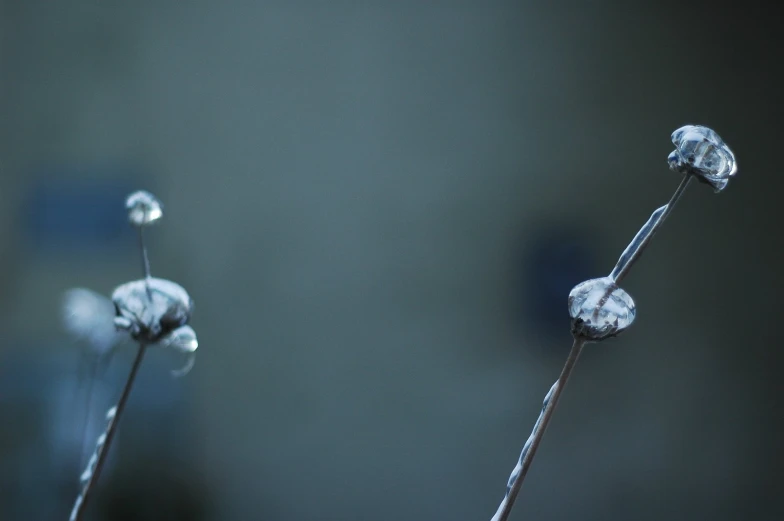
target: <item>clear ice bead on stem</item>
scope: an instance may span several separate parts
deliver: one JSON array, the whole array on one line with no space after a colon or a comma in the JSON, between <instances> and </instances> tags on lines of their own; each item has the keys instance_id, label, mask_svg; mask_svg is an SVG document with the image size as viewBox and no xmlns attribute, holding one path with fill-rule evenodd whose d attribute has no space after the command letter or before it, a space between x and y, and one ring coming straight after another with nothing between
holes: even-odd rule
<instances>
[{"instance_id":1,"label":"clear ice bead on stem","mask_svg":"<svg viewBox=\"0 0 784 521\"><path fill-rule=\"evenodd\" d=\"M186 325L178 328L171 332L165 341L167 346L170 346L181 352L192 353L198 348L198 341L195 332L192 327Z\"/></svg>"},{"instance_id":2,"label":"clear ice bead on stem","mask_svg":"<svg viewBox=\"0 0 784 521\"><path fill-rule=\"evenodd\" d=\"M190 319L194 302L183 287L169 280L152 278L133 281L123 284L115 289L111 297L116 309L115 326L119 329L128 331L133 339L146 344L156 343L177 329L187 324Z\"/></svg>"},{"instance_id":3,"label":"clear ice bead on stem","mask_svg":"<svg viewBox=\"0 0 784 521\"><path fill-rule=\"evenodd\" d=\"M158 199L152 194L146 191L137 191L130 194L126 200L126 206L131 224L138 227L145 226L153 223L158 220L163 216L162 205Z\"/></svg>"},{"instance_id":4,"label":"clear ice bead on stem","mask_svg":"<svg viewBox=\"0 0 784 521\"><path fill-rule=\"evenodd\" d=\"M581 337L588 341L597 342L619 334L632 324L636 315L636 308L633 299L609 277L604 277L583 282L573 288L568 297L568 307L570 316L572 320L572 333L577 337Z\"/></svg>"},{"instance_id":5,"label":"clear ice bead on stem","mask_svg":"<svg viewBox=\"0 0 784 521\"><path fill-rule=\"evenodd\" d=\"M171 332L163 341L164 347L169 347L181 353L188 355L187 361L182 368L172 371L173 376L180 377L186 375L193 367L195 363L195 352L198 347L198 341L194 330L190 326L186 325L178 328Z\"/></svg>"},{"instance_id":6,"label":"clear ice bead on stem","mask_svg":"<svg viewBox=\"0 0 784 521\"><path fill-rule=\"evenodd\" d=\"M693 174L703 181L713 186L716 192L720 192L727 186L729 179L737 173L737 163L733 152L724 142L715 131L707 127L696 125L685 125L672 133L672 141L676 148L668 157L668 162L671 169L682 174Z\"/></svg>"}]
</instances>

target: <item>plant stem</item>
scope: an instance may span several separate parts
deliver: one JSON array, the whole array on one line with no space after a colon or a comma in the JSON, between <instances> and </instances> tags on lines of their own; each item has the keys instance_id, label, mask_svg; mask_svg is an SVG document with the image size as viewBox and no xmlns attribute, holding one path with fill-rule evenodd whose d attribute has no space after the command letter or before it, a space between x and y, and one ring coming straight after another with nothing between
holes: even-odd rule
<instances>
[{"instance_id":1,"label":"plant stem","mask_svg":"<svg viewBox=\"0 0 784 521\"><path fill-rule=\"evenodd\" d=\"M150 285L151 274L149 258L144 238L144 226L139 226L138 229L139 244L142 262L142 271L144 275L145 281L146 292L149 299L152 300L152 295Z\"/></svg>"},{"instance_id":2,"label":"plant stem","mask_svg":"<svg viewBox=\"0 0 784 521\"><path fill-rule=\"evenodd\" d=\"M638 232L624 251L610 276L618 285L642 254L645 248L674 208L677 202L681 197L692 180L694 176L687 174L683 178L668 203L654 211L649 219Z\"/></svg>"},{"instance_id":3,"label":"plant stem","mask_svg":"<svg viewBox=\"0 0 784 521\"><path fill-rule=\"evenodd\" d=\"M141 253L142 261L142 271L146 279L151 276L150 265L147 251L144 239L144 229L143 225L138 227L139 244Z\"/></svg>"},{"instance_id":4,"label":"plant stem","mask_svg":"<svg viewBox=\"0 0 784 521\"><path fill-rule=\"evenodd\" d=\"M108 424L104 433L98 438L94 452L80 480L85 484L77 497L70 516L69 521L82 521L86 505L104 464L119 423L120 417L124 409L146 349L146 344L140 343L135 359L121 395L116 405L110 409L107 415Z\"/></svg>"},{"instance_id":5,"label":"plant stem","mask_svg":"<svg viewBox=\"0 0 784 521\"><path fill-rule=\"evenodd\" d=\"M575 337L572 347L559 377L545 397L542 410L529 437L524 446L517 464L513 470L508 481L506 493L496 513L490 521L506 521L510 515L512 507L537 451L539 445L556 408L561 394L566 385L574 367L586 342L583 338Z\"/></svg>"}]
</instances>

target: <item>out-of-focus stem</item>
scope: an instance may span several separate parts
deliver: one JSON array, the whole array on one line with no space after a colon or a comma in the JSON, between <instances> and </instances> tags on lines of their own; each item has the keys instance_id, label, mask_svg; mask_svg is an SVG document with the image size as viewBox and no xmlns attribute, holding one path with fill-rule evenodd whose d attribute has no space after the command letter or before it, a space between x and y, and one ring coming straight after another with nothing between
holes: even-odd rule
<instances>
[{"instance_id":1,"label":"out-of-focus stem","mask_svg":"<svg viewBox=\"0 0 784 521\"><path fill-rule=\"evenodd\" d=\"M109 409L107 416L107 426L105 432L99 436L95 449L80 480L83 484L82 490L77 497L70 516L69 521L81 521L84 515L84 511L105 462L122 413L124 409L146 349L146 345L140 344L137 354L119 400L115 406Z\"/></svg>"}]
</instances>

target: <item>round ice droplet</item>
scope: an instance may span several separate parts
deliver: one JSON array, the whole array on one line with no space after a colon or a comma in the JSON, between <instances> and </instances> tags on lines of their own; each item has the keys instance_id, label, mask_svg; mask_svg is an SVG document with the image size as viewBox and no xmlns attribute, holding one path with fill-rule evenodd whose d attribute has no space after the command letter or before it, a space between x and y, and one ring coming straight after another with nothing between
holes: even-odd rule
<instances>
[{"instance_id":1,"label":"round ice droplet","mask_svg":"<svg viewBox=\"0 0 784 521\"><path fill-rule=\"evenodd\" d=\"M191 353L195 351L198 347L198 342L196 334L192 327L186 325L178 328L171 332L167 339L165 340L164 345L168 347L172 347L180 352Z\"/></svg>"},{"instance_id":2,"label":"round ice droplet","mask_svg":"<svg viewBox=\"0 0 784 521\"><path fill-rule=\"evenodd\" d=\"M163 216L162 205L158 199L150 193L145 191L136 191L128 196L126 200L126 209L128 210L129 220L134 226L146 226L156 221Z\"/></svg>"},{"instance_id":3,"label":"round ice droplet","mask_svg":"<svg viewBox=\"0 0 784 521\"><path fill-rule=\"evenodd\" d=\"M737 173L737 164L734 154L714 130L706 127L697 125L686 125L676 130L672 135L672 141L676 148L668 157L668 162L671 169L682 174L695 174L703 181L713 186L716 192L723 190L728 183L730 178Z\"/></svg>"},{"instance_id":4,"label":"round ice droplet","mask_svg":"<svg viewBox=\"0 0 784 521\"><path fill-rule=\"evenodd\" d=\"M176 329L167 337L163 343L163 347L171 347L180 352L188 355L185 365L182 368L172 371L172 374L177 377L184 376L193 368L195 361L195 352L198 347L198 342L195 331L191 327L186 325Z\"/></svg>"},{"instance_id":5,"label":"round ice droplet","mask_svg":"<svg viewBox=\"0 0 784 521\"><path fill-rule=\"evenodd\" d=\"M636 308L633 299L609 277L604 277L583 282L573 288L569 295L568 302L569 313L572 320L572 333L589 341L600 341L619 334L632 324L636 315Z\"/></svg>"},{"instance_id":6,"label":"round ice droplet","mask_svg":"<svg viewBox=\"0 0 784 521\"><path fill-rule=\"evenodd\" d=\"M167 335L176 329L187 324L193 311L193 301L183 287L169 280L156 278L148 278L129 282L117 287L112 294L112 299L116 312L115 325L119 326L124 325L134 339L150 344L159 342Z\"/></svg>"}]
</instances>

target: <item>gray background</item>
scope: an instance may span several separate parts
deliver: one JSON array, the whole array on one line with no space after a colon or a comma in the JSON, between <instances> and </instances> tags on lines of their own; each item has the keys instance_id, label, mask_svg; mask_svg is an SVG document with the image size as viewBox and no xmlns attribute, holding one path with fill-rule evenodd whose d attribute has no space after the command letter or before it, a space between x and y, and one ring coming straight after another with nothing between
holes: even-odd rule
<instances>
[{"instance_id":1,"label":"gray background","mask_svg":"<svg viewBox=\"0 0 784 521\"><path fill-rule=\"evenodd\" d=\"M140 276L132 239L104 249L40 251L25 236L24 198L41 165L138 165L129 182L156 192L168 213L150 236L153 273L179 281L197 301L193 323L202 344L193 373L173 384L167 373L179 360L151 352L118 439L117 460L90 509L93 520L489 520L548 388L560 370L570 344L564 294L562 328L552 332L521 316L518 306L523 259L534 235L560 226L585 238L597 276L606 274L637 229L676 187L679 178L666 168L670 132L687 122L710 125L735 149L741 172L723 194L693 186L624 285L639 305L637 322L624 336L585 351L519 498L513 519L780 520L780 409L781 175L782 49L775 15L719 5L611 2L577 3L316 1L128 2L4 0L0 15L0 367L35 385L16 394L34 397L24 405L1 385L0 520L65 519L76 489L78 463L53 471L60 450L48 434L52 419L36 393L71 374L81 349L61 331L58 306L64 289L83 285L108 294L116 284ZM106 378L106 404L118 393L133 348L125 345ZM58 182L90 182L118 171L86 167L84 175L54 169ZM64 410L80 411L84 403L63 390Z\"/></svg>"}]
</instances>

